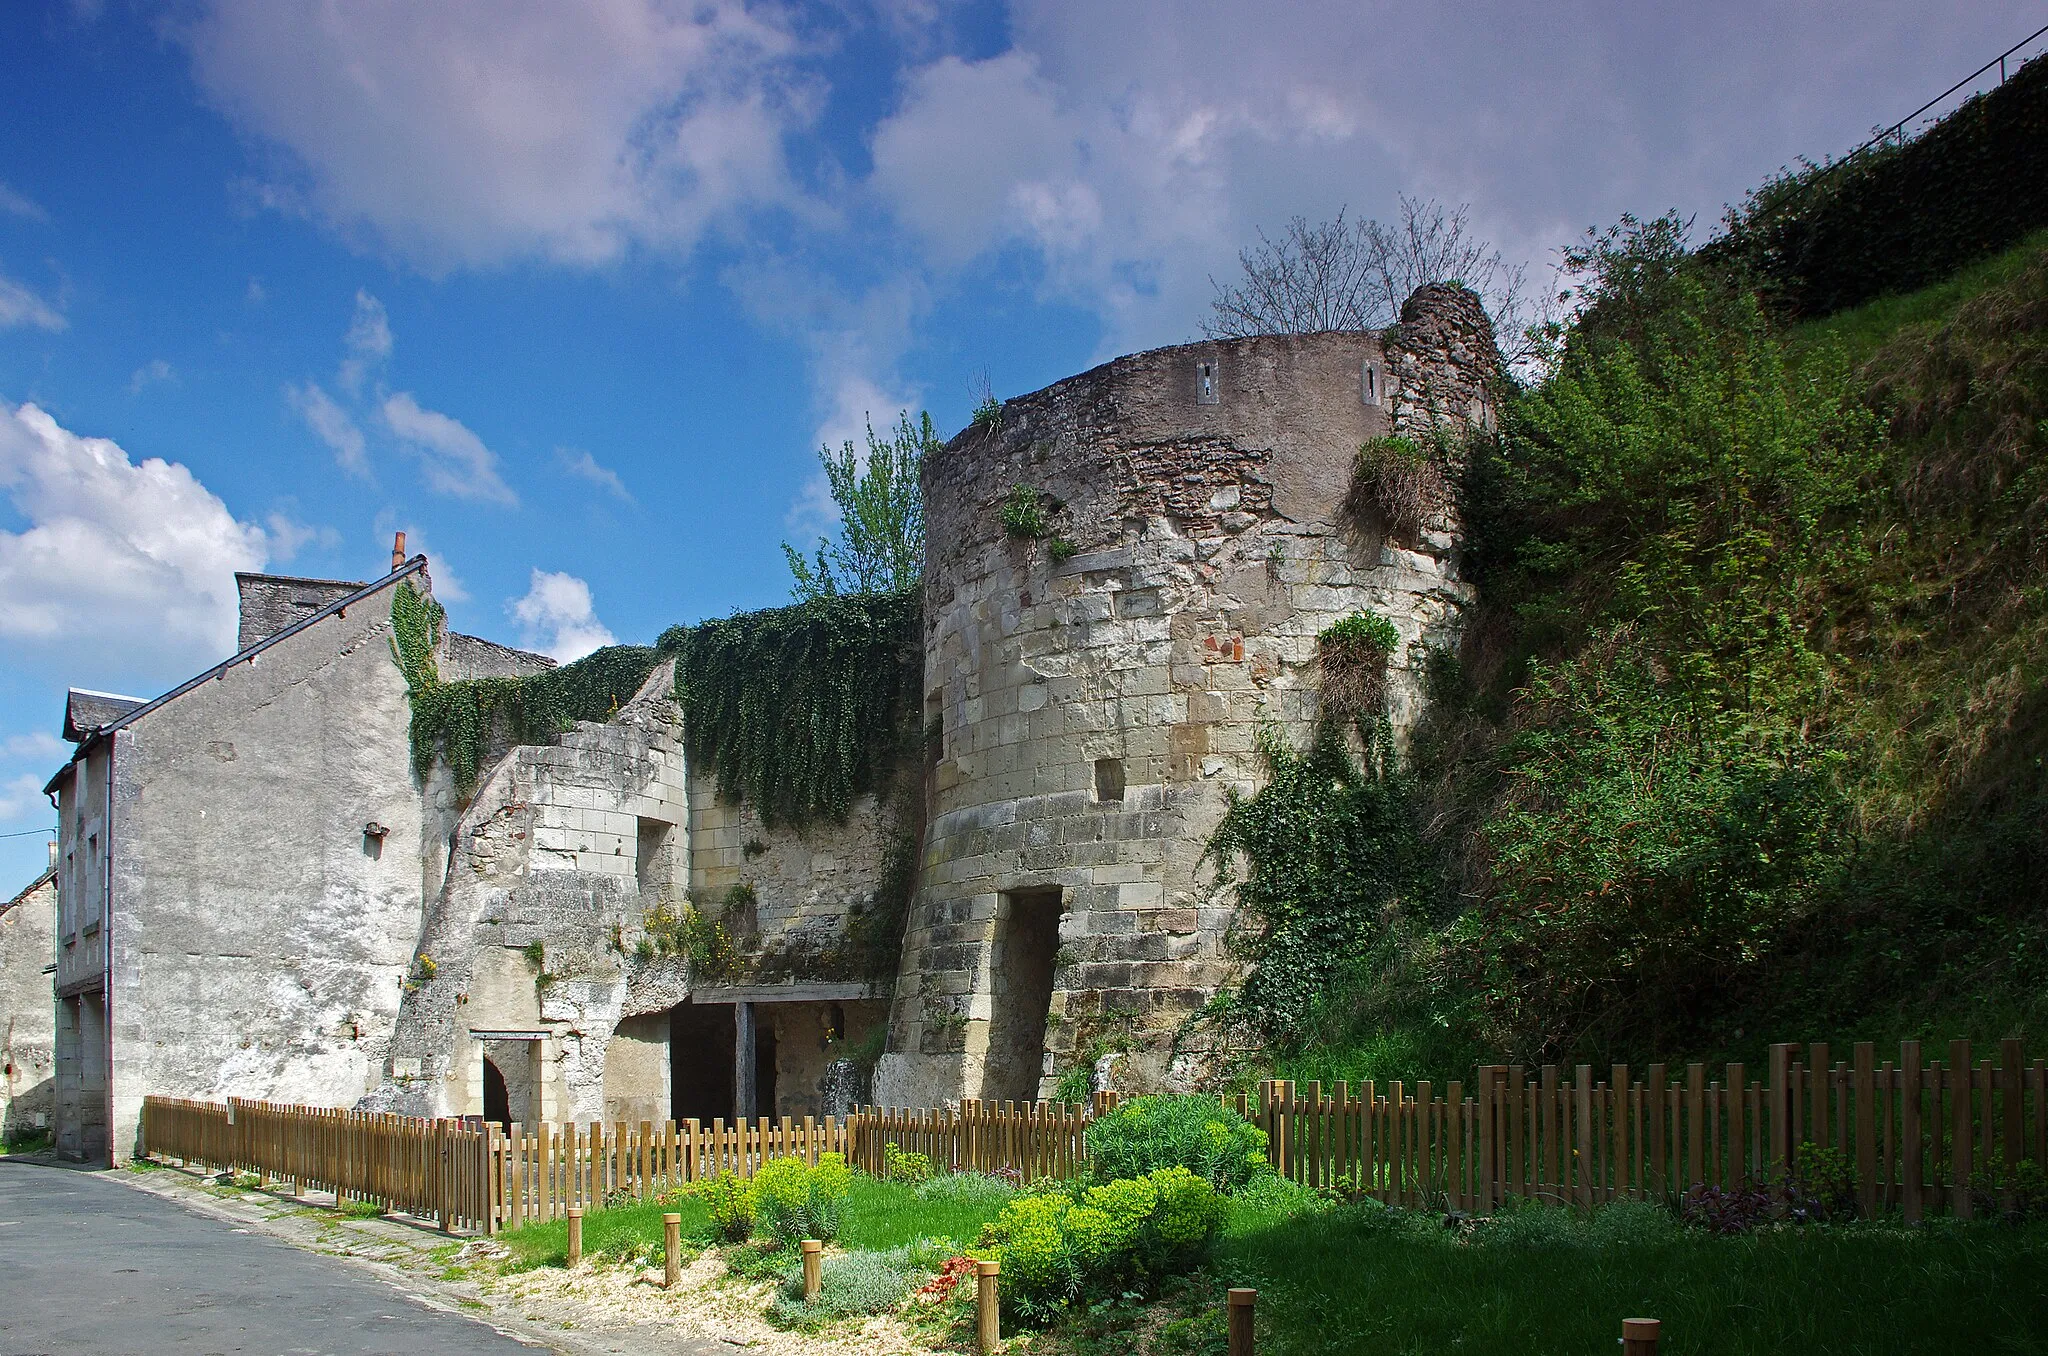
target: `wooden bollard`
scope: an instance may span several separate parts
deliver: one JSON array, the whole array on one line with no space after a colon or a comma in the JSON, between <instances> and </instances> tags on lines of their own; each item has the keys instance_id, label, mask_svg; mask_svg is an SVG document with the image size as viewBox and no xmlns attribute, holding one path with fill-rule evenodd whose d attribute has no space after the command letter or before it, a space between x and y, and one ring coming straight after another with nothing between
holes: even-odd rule
<instances>
[{"instance_id":1,"label":"wooden bollard","mask_svg":"<svg viewBox=\"0 0 2048 1356\"><path fill-rule=\"evenodd\" d=\"M805 1239L800 1242L802 1257L803 1294L806 1302L816 1302L821 1288L821 1264L822 1240Z\"/></svg>"},{"instance_id":2,"label":"wooden bollard","mask_svg":"<svg viewBox=\"0 0 2048 1356\"><path fill-rule=\"evenodd\" d=\"M1659 1347L1661 1322L1655 1319L1633 1318L1624 1320L1622 1338L1623 1356L1656 1356Z\"/></svg>"},{"instance_id":3,"label":"wooden bollard","mask_svg":"<svg viewBox=\"0 0 2048 1356\"><path fill-rule=\"evenodd\" d=\"M1252 1288L1232 1288L1227 1291L1228 1346L1229 1356L1253 1356L1255 1349L1255 1304L1258 1291Z\"/></svg>"},{"instance_id":4,"label":"wooden bollard","mask_svg":"<svg viewBox=\"0 0 2048 1356\"><path fill-rule=\"evenodd\" d=\"M672 1290L679 1285L681 1276L680 1241L680 1212L672 1212L663 1214L665 1266L665 1287Z\"/></svg>"},{"instance_id":5,"label":"wooden bollard","mask_svg":"<svg viewBox=\"0 0 2048 1356\"><path fill-rule=\"evenodd\" d=\"M1000 1342L998 1286L999 1261L977 1261L977 1321L978 1351L985 1354L995 1352Z\"/></svg>"},{"instance_id":6,"label":"wooden bollard","mask_svg":"<svg viewBox=\"0 0 2048 1356\"><path fill-rule=\"evenodd\" d=\"M573 1268L581 1263L583 1244L583 1223L584 1209L579 1206L567 1207L567 1266Z\"/></svg>"}]
</instances>

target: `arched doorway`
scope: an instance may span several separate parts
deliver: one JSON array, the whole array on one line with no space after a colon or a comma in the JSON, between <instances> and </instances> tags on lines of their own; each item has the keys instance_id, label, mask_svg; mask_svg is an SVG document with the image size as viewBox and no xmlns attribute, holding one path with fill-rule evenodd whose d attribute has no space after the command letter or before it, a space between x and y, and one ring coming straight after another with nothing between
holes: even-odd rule
<instances>
[{"instance_id":1,"label":"arched doorway","mask_svg":"<svg viewBox=\"0 0 2048 1356\"><path fill-rule=\"evenodd\" d=\"M486 1055L483 1066L484 1098L484 1118L507 1129L511 1121L508 1091L506 1079L496 1063Z\"/></svg>"}]
</instances>

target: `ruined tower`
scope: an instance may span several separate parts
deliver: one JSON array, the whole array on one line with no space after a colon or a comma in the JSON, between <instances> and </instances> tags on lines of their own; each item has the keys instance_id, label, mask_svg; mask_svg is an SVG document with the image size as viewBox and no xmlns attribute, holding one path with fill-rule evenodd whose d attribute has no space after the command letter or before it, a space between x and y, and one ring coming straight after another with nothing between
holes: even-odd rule
<instances>
[{"instance_id":1,"label":"ruined tower","mask_svg":"<svg viewBox=\"0 0 2048 1356\"><path fill-rule=\"evenodd\" d=\"M1318 632L1353 612L1377 611L1400 629L1387 683L1396 731L1413 724L1426 649L1454 645L1470 589L1458 575L1458 523L1447 499L1401 527L1356 506L1352 480L1362 444L1392 434L1454 446L1466 426L1487 423L1500 360L1479 298L1459 286L1420 289L1391 330L1212 341L1130 355L1016 400L957 436L925 465L926 724L937 732L920 892L910 918L876 1100L919 1107L959 1097L1033 1099L1107 1033L1133 1047L1116 1081L1141 1087L1171 1083L1173 1031L1234 974L1223 945L1233 915L1199 860L1232 790L1256 786L1261 724L1303 743L1319 712L1314 672Z\"/></svg>"}]
</instances>

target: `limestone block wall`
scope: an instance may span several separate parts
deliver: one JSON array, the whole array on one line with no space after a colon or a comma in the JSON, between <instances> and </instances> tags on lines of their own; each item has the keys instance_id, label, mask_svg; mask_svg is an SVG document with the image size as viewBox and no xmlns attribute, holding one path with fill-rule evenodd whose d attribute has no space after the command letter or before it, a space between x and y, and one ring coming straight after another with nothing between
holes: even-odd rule
<instances>
[{"instance_id":1,"label":"limestone block wall","mask_svg":"<svg viewBox=\"0 0 2048 1356\"><path fill-rule=\"evenodd\" d=\"M1232 789L1251 790L1262 773L1254 744L1263 723L1302 742L1319 714L1313 676L1318 632L1361 608L1386 614L1402 633L1388 676L1397 727L1415 720L1425 648L1454 644L1470 588L1457 577L1456 523L1442 517L1410 542L1345 509L1358 447L1373 436L1488 418L1483 397L1498 361L1483 312L1462 288L1418 292L1392 335L1333 333L1196 344L1133 355L1004 405L999 426L966 430L925 465L927 713L943 722L918 903L913 909L876 1097L901 1105L1046 1095L1056 1074L1112 1032L1136 1042L1122 1076L1136 1087L1170 1083L1173 1030L1234 974L1222 947L1232 916L1199 859ZM1001 505L1018 485L1037 493L1048 531L1036 540L1005 531Z\"/></svg>"},{"instance_id":2,"label":"limestone block wall","mask_svg":"<svg viewBox=\"0 0 2048 1356\"><path fill-rule=\"evenodd\" d=\"M60 928L61 975L85 984L96 953L107 956L108 988L103 1012L94 993L81 993L75 1015L79 1114L87 1117L105 1082L99 1051L111 1049L111 1155L119 1162L131 1155L141 1100L147 1093L213 1099L235 1096L346 1106L376 1082L399 1008L400 986L419 926L420 801L410 772L405 684L390 656L391 592L400 580L131 721L72 770L61 792L65 880L87 885ZM102 871L110 878L112 906L103 916L91 880Z\"/></svg>"},{"instance_id":3,"label":"limestone block wall","mask_svg":"<svg viewBox=\"0 0 2048 1356\"><path fill-rule=\"evenodd\" d=\"M514 747L494 764L457 820L447 866L419 933L417 950L433 964L413 967L383 1083L364 1105L429 1115L481 1114L484 1042L531 1037L537 1053L530 1103L549 1119L666 1119L670 1098L666 1011L686 995L686 978L680 958L639 955L646 911L688 877L687 780L679 714L670 696L672 668L663 663L608 723L585 722L548 745Z\"/></svg>"},{"instance_id":4,"label":"limestone block wall","mask_svg":"<svg viewBox=\"0 0 2048 1356\"><path fill-rule=\"evenodd\" d=\"M51 976L43 971L51 963L55 937L57 891L54 868L9 901L0 902L0 1138L10 1138L51 1128L56 1106L54 1070L54 1003Z\"/></svg>"},{"instance_id":5,"label":"limestone block wall","mask_svg":"<svg viewBox=\"0 0 2048 1356\"><path fill-rule=\"evenodd\" d=\"M881 798L871 793L855 798L843 823L819 822L797 828L766 825L751 804L719 800L712 772L694 771L689 792L690 887L717 916L732 887L743 884L754 893L754 905L724 920L755 957L764 958L772 979L794 973L810 978L839 978L836 956L851 916L872 902L897 835L907 831Z\"/></svg>"}]
</instances>

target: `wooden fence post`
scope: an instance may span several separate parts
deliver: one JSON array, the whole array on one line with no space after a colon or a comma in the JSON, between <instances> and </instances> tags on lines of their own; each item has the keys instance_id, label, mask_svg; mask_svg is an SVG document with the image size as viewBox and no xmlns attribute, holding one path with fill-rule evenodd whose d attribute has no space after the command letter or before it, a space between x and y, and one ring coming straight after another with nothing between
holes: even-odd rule
<instances>
[{"instance_id":1,"label":"wooden fence post","mask_svg":"<svg viewBox=\"0 0 2048 1356\"><path fill-rule=\"evenodd\" d=\"M1227 1291L1228 1311L1228 1356L1255 1356L1255 1305L1258 1291L1251 1288L1232 1288Z\"/></svg>"},{"instance_id":2,"label":"wooden fence post","mask_svg":"<svg viewBox=\"0 0 2048 1356\"><path fill-rule=\"evenodd\" d=\"M1922 1220L1924 1170L1922 1118L1923 1076L1921 1047L1917 1040L1902 1041L1900 1083L1902 1158L1901 1187L1903 1218L1908 1225L1918 1223Z\"/></svg>"},{"instance_id":3,"label":"wooden fence post","mask_svg":"<svg viewBox=\"0 0 2048 1356\"><path fill-rule=\"evenodd\" d=\"M1621 1341L1624 1356L1657 1356L1661 1332L1661 1321L1654 1319L1633 1318L1623 1320L1623 1333Z\"/></svg>"},{"instance_id":4,"label":"wooden fence post","mask_svg":"<svg viewBox=\"0 0 2048 1356\"><path fill-rule=\"evenodd\" d=\"M1000 1341L998 1286L999 1262L993 1260L977 1261L977 1333L978 1351L985 1355L995 1351Z\"/></svg>"},{"instance_id":5,"label":"wooden fence post","mask_svg":"<svg viewBox=\"0 0 2048 1356\"><path fill-rule=\"evenodd\" d=\"M569 1206L566 1211L567 1217L567 1253L566 1264L570 1269L579 1265L582 1257L584 1208L580 1206Z\"/></svg>"},{"instance_id":6,"label":"wooden fence post","mask_svg":"<svg viewBox=\"0 0 2048 1356\"><path fill-rule=\"evenodd\" d=\"M664 1259L664 1287L673 1291L679 1284L681 1272L680 1251L680 1212L663 1213Z\"/></svg>"},{"instance_id":7,"label":"wooden fence post","mask_svg":"<svg viewBox=\"0 0 2048 1356\"><path fill-rule=\"evenodd\" d=\"M1794 1147L1791 1137L1791 1117L1792 1093L1790 1082L1793 1046L1787 1042L1770 1045L1770 1123L1767 1156L1779 1169L1790 1169Z\"/></svg>"},{"instance_id":8,"label":"wooden fence post","mask_svg":"<svg viewBox=\"0 0 2048 1356\"><path fill-rule=\"evenodd\" d=\"M816 1303L821 1289L821 1264L822 1240L806 1239L801 1241L803 1296L807 1303Z\"/></svg>"},{"instance_id":9,"label":"wooden fence post","mask_svg":"<svg viewBox=\"0 0 2048 1356\"><path fill-rule=\"evenodd\" d=\"M1949 1075L1951 1088L1952 1140L1950 1158L1951 1213L1958 1219L1972 1219L1974 1211L1969 1181L1973 1164L1973 1084L1969 1040L1957 1040L1950 1043Z\"/></svg>"}]
</instances>

